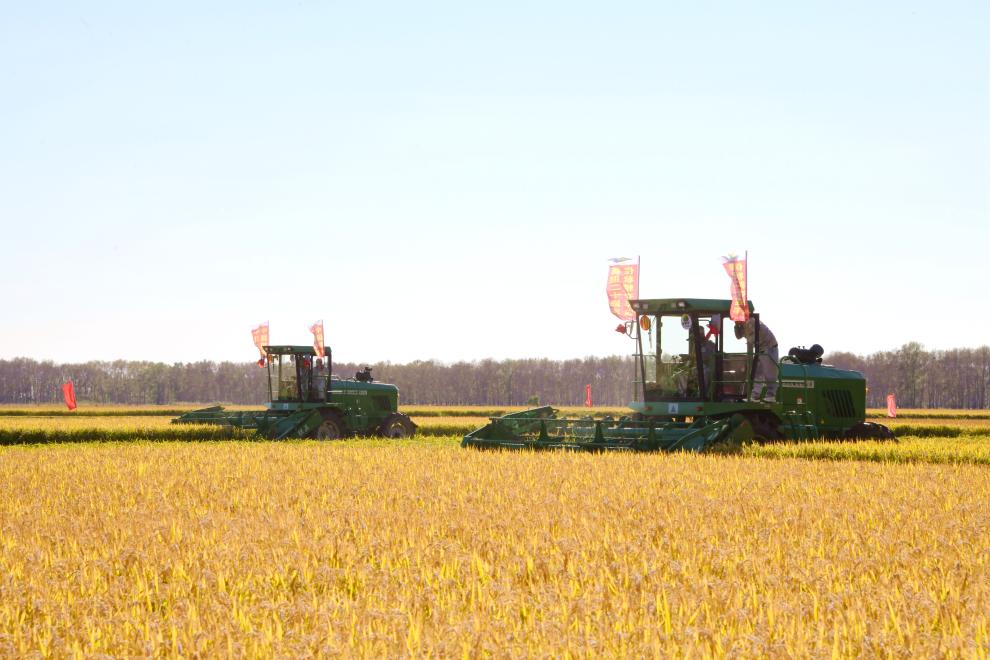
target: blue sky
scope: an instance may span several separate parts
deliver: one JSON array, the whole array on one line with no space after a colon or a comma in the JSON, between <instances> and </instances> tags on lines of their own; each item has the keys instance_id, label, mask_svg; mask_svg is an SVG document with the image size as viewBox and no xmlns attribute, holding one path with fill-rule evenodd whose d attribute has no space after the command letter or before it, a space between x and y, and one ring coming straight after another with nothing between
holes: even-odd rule
<instances>
[{"instance_id":1,"label":"blue sky","mask_svg":"<svg viewBox=\"0 0 990 660\"><path fill-rule=\"evenodd\" d=\"M608 256L642 256L642 297L727 297L720 255L749 250L752 299L783 345L821 343L827 350L876 351L915 340L935 349L990 342L986 255L990 240L990 5L981 2L627 3L525 2L479 3L65 3L5 3L0 11L0 208L4 249L0 267L0 357L26 356L64 361L119 358L160 360L253 359L249 328L267 319L278 343L308 343L311 321L322 318L337 358L354 361L604 355L629 352L608 311L604 291Z\"/></svg>"}]
</instances>

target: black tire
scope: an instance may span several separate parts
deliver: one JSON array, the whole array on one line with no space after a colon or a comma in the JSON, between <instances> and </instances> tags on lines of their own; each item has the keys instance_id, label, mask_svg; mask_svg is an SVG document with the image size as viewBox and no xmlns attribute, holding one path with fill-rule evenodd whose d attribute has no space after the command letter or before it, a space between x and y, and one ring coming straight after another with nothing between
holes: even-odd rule
<instances>
[{"instance_id":1,"label":"black tire","mask_svg":"<svg viewBox=\"0 0 990 660\"><path fill-rule=\"evenodd\" d=\"M847 430L844 437L848 440L861 440L898 441L893 431L884 425L871 422L861 422L854 425Z\"/></svg>"},{"instance_id":2,"label":"black tire","mask_svg":"<svg viewBox=\"0 0 990 660\"><path fill-rule=\"evenodd\" d=\"M335 413L324 414L323 423L314 432L312 437L318 440L335 440L343 438L346 436L345 428L342 419L339 414Z\"/></svg>"},{"instance_id":3,"label":"black tire","mask_svg":"<svg viewBox=\"0 0 990 660\"><path fill-rule=\"evenodd\" d=\"M773 415L763 413L751 414L747 418L753 429L753 441L759 444L772 443L784 439L784 436L780 429L780 420Z\"/></svg>"},{"instance_id":4,"label":"black tire","mask_svg":"<svg viewBox=\"0 0 990 660\"><path fill-rule=\"evenodd\" d=\"M378 430L380 435L387 438L394 439L398 439L411 437L415 434L416 426L407 415L400 413L392 413L381 423Z\"/></svg>"}]
</instances>

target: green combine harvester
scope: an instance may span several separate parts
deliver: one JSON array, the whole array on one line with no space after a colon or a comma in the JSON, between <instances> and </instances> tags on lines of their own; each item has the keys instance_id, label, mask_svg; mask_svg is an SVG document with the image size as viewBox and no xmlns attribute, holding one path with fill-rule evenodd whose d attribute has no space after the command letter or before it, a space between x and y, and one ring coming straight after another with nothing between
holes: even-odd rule
<instances>
[{"instance_id":1,"label":"green combine harvester","mask_svg":"<svg viewBox=\"0 0 990 660\"><path fill-rule=\"evenodd\" d=\"M866 381L861 373L821 364L822 347L795 348L775 363L777 375L776 397L766 397L767 383L755 382L759 320L752 303L747 302L758 333L751 344L725 335L735 324L728 320L731 300L681 298L640 300L630 302L638 317L625 325L625 333L636 341L634 382L637 400L629 404L632 414L618 418L562 418L552 407L542 407L492 418L489 424L464 436L462 447L517 449L567 449L597 451L703 451L719 444L754 441L841 439L895 439L886 426L865 421ZM715 332L705 333L703 326Z\"/></svg>"},{"instance_id":2,"label":"green combine harvester","mask_svg":"<svg viewBox=\"0 0 990 660\"><path fill-rule=\"evenodd\" d=\"M328 348L326 359L318 358L312 346L264 346L265 362L268 372L269 403L266 409L254 411L229 411L219 406L192 411L174 419L173 423L214 424L254 430L265 437L273 439L296 438L336 439L356 435L379 435L391 438L401 438L413 436L417 427L408 416L398 411L398 388L394 385L374 382L369 367L357 373L353 379L335 379L331 372L331 354Z\"/></svg>"}]
</instances>

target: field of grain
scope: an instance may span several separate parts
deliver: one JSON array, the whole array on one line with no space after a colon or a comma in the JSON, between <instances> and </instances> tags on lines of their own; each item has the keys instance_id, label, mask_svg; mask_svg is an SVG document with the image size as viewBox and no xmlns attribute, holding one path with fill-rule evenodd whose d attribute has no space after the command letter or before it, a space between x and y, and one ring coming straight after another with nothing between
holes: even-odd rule
<instances>
[{"instance_id":1,"label":"field of grain","mask_svg":"<svg viewBox=\"0 0 990 660\"><path fill-rule=\"evenodd\" d=\"M415 420L438 434L405 441L375 439L328 442L197 441L214 427L171 426L163 415L50 418L0 414L0 438L44 430L46 440L0 447L0 655L421 655L813 655L984 656L990 652L990 424L952 418L951 413L904 420L916 432L897 443L788 443L745 447L739 455L606 455L462 451L458 445L460 428L484 423L485 417L444 408ZM63 443L75 434L105 434L94 442ZM187 429L191 435L164 440L170 429Z\"/></svg>"}]
</instances>

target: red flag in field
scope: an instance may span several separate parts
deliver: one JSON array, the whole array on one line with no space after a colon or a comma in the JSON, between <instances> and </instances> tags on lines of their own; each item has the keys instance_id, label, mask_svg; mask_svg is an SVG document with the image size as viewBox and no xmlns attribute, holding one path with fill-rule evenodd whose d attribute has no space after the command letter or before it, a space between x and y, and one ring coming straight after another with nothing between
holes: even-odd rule
<instances>
[{"instance_id":1,"label":"red flag in field","mask_svg":"<svg viewBox=\"0 0 990 660\"><path fill-rule=\"evenodd\" d=\"M585 406L590 407L593 405L592 400L592 390L590 384L586 384L585 389Z\"/></svg>"},{"instance_id":2,"label":"red flag in field","mask_svg":"<svg viewBox=\"0 0 990 660\"><path fill-rule=\"evenodd\" d=\"M75 397L74 386L71 379L62 385L63 398L69 410L73 410L77 408L76 399Z\"/></svg>"},{"instance_id":3,"label":"red flag in field","mask_svg":"<svg viewBox=\"0 0 990 660\"><path fill-rule=\"evenodd\" d=\"M623 320L632 320L636 318L636 314L629 304L630 300L637 299L639 295L638 279L639 275L639 263L623 263L631 260L627 258L613 258L609 270L607 286L607 292L610 310L614 315Z\"/></svg>"},{"instance_id":4,"label":"red flag in field","mask_svg":"<svg viewBox=\"0 0 990 660\"><path fill-rule=\"evenodd\" d=\"M325 357L324 332L323 320L319 320L310 327L310 331L314 336L314 348L318 357Z\"/></svg>"},{"instance_id":5,"label":"red flag in field","mask_svg":"<svg viewBox=\"0 0 990 660\"><path fill-rule=\"evenodd\" d=\"M887 406L887 416L892 418L896 418L896 398L894 393L889 393L886 398Z\"/></svg>"},{"instance_id":6,"label":"red flag in field","mask_svg":"<svg viewBox=\"0 0 990 660\"><path fill-rule=\"evenodd\" d=\"M264 367L264 361L266 357L264 346L269 345L269 322L267 321L252 329L252 335L253 341L259 351L261 358L258 362L260 367Z\"/></svg>"},{"instance_id":7,"label":"red flag in field","mask_svg":"<svg viewBox=\"0 0 990 660\"><path fill-rule=\"evenodd\" d=\"M747 271L747 258L740 259L733 254L728 257L723 257L723 266L731 281L731 291L732 301L729 314L731 321L744 322L749 319L750 312L748 304Z\"/></svg>"}]
</instances>

